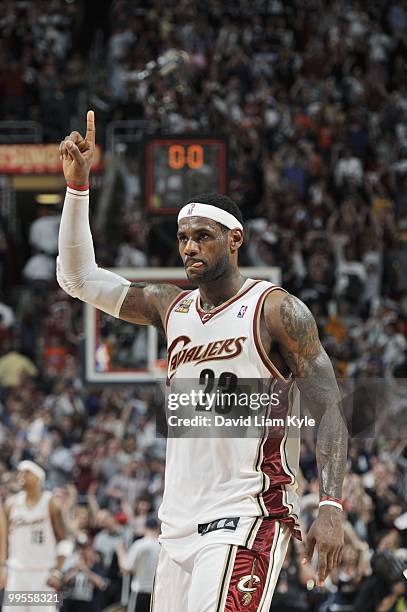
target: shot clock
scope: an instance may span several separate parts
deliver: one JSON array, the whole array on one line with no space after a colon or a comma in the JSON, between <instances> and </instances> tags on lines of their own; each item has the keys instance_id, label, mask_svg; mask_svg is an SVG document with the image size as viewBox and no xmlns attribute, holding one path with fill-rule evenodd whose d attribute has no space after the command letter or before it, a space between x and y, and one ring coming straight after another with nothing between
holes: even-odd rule
<instances>
[{"instance_id":1,"label":"shot clock","mask_svg":"<svg viewBox=\"0 0 407 612\"><path fill-rule=\"evenodd\" d=\"M152 138L146 141L144 150L145 178L144 192L146 207L151 214L176 214L186 201L196 194L207 192L225 193L227 189L227 147L226 140L221 138L181 136L171 137L161 136Z\"/></svg>"}]
</instances>

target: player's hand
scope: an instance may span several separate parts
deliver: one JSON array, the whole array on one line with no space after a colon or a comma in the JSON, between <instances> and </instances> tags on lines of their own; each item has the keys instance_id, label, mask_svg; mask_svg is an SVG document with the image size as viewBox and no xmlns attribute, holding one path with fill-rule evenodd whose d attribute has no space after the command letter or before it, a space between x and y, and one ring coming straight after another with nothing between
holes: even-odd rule
<instances>
[{"instance_id":1,"label":"player's hand","mask_svg":"<svg viewBox=\"0 0 407 612\"><path fill-rule=\"evenodd\" d=\"M317 579L316 583L318 587L323 587L325 579L329 574L340 562L344 541L343 524L343 514L341 510L328 506L324 506L319 509L318 516L311 526L307 535L306 542L306 551L303 563L310 563L313 555L314 549L316 547L318 556L317 565Z\"/></svg>"},{"instance_id":2,"label":"player's hand","mask_svg":"<svg viewBox=\"0 0 407 612\"><path fill-rule=\"evenodd\" d=\"M90 170L94 160L95 144L95 120L93 111L88 111L87 116L87 131L84 139L79 132L74 131L61 142L59 148L60 155L63 165L63 170L66 181L79 185L88 185Z\"/></svg>"},{"instance_id":3,"label":"player's hand","mask_svg":"<svg viewBox=\"0 0 407 612\"><path fill-rule=\"evenodd\" d=\"M62 586L62 579L55 576L51 574L48 578L46 585L50 587L56 591L60 590Z\"/></svg>"}]
</instances>

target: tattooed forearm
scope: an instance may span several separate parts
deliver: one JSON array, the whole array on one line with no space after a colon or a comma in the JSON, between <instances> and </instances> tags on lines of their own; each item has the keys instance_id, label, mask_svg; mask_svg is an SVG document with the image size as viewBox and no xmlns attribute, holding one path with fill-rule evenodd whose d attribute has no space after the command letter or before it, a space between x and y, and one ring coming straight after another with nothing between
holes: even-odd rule
<instances>
[{"instance_id":1,"label":"tattooed forearm","mask_svg":"<svg viewBox=\"0 0 407 612\"><path fill-rule=\"evenodd\" d=\"M280 348L285 361L294 375L301 394L301 403L314 417L318 426L316 452L319 475L320 495L342 498L342 485L346 467L347 447L347 428L340 406L340 394L331 363L319 340L316 323L308 308L299 300L289 295L282 300L279 313L282 330L280 337Z\"/></svg>"},{"instance_id":2,"label":"tattooed forearm","mask_svg":"<svg viewBox=\"0 0 407 612\"><path fill-rule=\"evenodd\" d=\"M329 358L321 346L321 351L319 355L308 360L306 366L307 373L306 377L297 378L297 384L301 393L301 405L310 412L317 422L317 437L316 454L319 477L320 495L342 498L342 485L346 468L347 446L347 430L345 420L340 407L340 394Z\"/></svg>"}]
</instances>

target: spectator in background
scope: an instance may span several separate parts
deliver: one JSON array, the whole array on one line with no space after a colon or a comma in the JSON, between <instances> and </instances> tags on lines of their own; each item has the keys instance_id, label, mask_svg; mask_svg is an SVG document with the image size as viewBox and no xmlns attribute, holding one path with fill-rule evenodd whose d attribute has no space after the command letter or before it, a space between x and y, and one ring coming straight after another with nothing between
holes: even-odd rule
<instances>
[{"instance_id":1,"label":"spectator in background","mask_svg":"<svg viewBox=\"0 0 407 612\"><path fill-rule=\"evenodd\" d=\"M142 492L134 504L134 511L130 505L131 504L126 504L125 508L128 509L130 519L130 523L134 534L137 536L142 536L145 532L146 521L154 516L154 508L152 496L147 492Z\"/></svg>"},{"instance_id":2,"label":"spectator in background","mask_svg":"<svg viewBox=\"0 0 407 612\"><path fill-rule=\"evenodd\" d=\"M132 531L127 528L128 518L123 512L118 512L114 516L109 512L105 510L99 510L96 516L96 523L95 527L99 530L95 536L93 544L95 549L101 556L105 574L108 579L109 583L104 595L104 604L107 605L117 602L121 599L122 589L122 577L119 568L116 552L117 546L121 543L129 544L132 539Z\"/></svg>"},{"instance_id":3,"label":"spectator in background","mask_svg":"<svg viewBox=\"0 0 407 612\"><path fill-rule=\"evenodd\" d=\"M64 589L63 606L62 608L63 612L101 612L103 608L103 593L107 586L104 569L99 556L90 543L86 535L81 535L76 542L76 548L72 556L67 559L63 568L63 576L62 580Z\"/></svg>"},{"instance_id":4,"label":"spectator in background","mask_svg":"<svg viewBox=\"0 0 407 612\"><path fill-rule=\"evenodd\" d=\"M50 487L59 487L68 484L71 480L74 467L74 461L72 449L65 447L63 443L63 437L62 433L58 428L54 427L51 432L49 453L48 458L48 482Z\"/></svg>"},{"instance_id":5,"label":"spectator in background","mask_svg":"<svg viewBox=\"0 0 407 612\"><path fill-rule=\"evenodd\" d=\"M139 460L133 460L128 463L121 466L119 473L116 474L108 481L106 489L106 495L108 498L108 505L112 512L116 512L120 510L122 502L125 501L132 507L138 495L145 490L147 484L144 475L144 470Z\"/></svg>"},{"instance_id":6,"label":"spectator in background","mask_svg":"<svg viewBox=\"0 0 407 612\"><path fill-rule=\"evenodd\" d=\"M29 231L29 243L34 250L50 255L56 255L58 251L58 233L61 214L56 214L53 206L39 206L37 219L32 222Z\"/></svg>"},{"instance_id":7,"label":"spectator in background","mask_svg":"<svg viewBox=\"0 0 407 612\"><path fill-rule=\"evenodd\" d=\"M127 612L148 612L150 609L150 604L154 578L160 547L158 542L159 526L157 519L151 518L146 520L144 537L133 543L126 553L121 542L117 548L120 569L124 572L129 573L133 576L131 584L131 594L127 610Z\"/></svg>"},{"instance_id":8,"label":"spectator in background","mask_svg":"<svg viewBox=\"0 0 407 612\"><path fill-rule=\"evenodd\" d=\"M22 272L23 276L27 283L31 284L33 288L43 292L47 291L49 283L53 281L56 273L55 258L52 257L42 252L37 252L29 258L24 267Z\"/></svg>"},{"instance_id":9,"label":"spectator in background","mask_svg":"<svg viewBox=\"0 0 407 612\"><path fill-rule=\"evenodd\" d=\"M346 148L337 163L335 170L335 176L336 182L339 188L345 188L347 184L361 185L363 177L363 167L360 158L353 155L350 149Z\"/></svg>"},{"instance_id":10,"label":"spectator in background","mask_svg":"<svg viewBox=\"0 0 407 612\"><path fill-rule=\"evenodd\" d=\"M58 336L51 336L44 348L43 355L43 360L44 368L50 378L55 378L64 371L66 360L68 355L68 351L66 347L61 345L57 337Z\"/></svg>"},{"instance_id":11,"label":"spectator in background","mask_svg":"<svg viewBox=\"0 0 407 612\"><path fill-rule=\"evenodd\" d=\"M93 544L94 548L100 555L103 566L107 571L110 566L118 543L123 539L123 528L116 518L121 518L120 514L113 515L106 510L100 510L96 518L96 528L99 530L94 539Z\"/></svg>"},{"instance_id":12,"label":"spectator in background","mask_svg":"<svg viewBox=\"0 0 407 612\"><path fill-rule=\"evenodd\" d=\"M32 377L36 377L38 374L38 369L34 363L27 357L16 350L16 347L10 346L8 351L4 345L3 348L4 353L0 358L0 384L4 387L15 387L21 384L25 376Z\"/></svg>"},{"instance_id":13,"label":"spectator in background","mask_svg":"<svg viewBox=\"0 0 407 612\"><path fill-rule=\"evenodd\" d=\"M14 312L13 312L12 308L2 301L0 301L0 326L6 329L10 328L14 324L15 318Z\"/></svg>"},{"instance_id":14,"label":"spectator in background","mask_svg":"<svg viewBox=\"0 0 407 612\"><path fill-rule=\"evenodd\" d=\"M304 552L303 545L296 541L291 540L289 546L286 557L279 576L273 598L273 612L300 612L309 610L308 593L313 587L314 583L314 572L309 566L301 563L304 556Z\"/></svg>"},{"instance_id":15,"label":"spectator in background","mask_svg":"<svg viewBox=\"0 0 407 612\"><path fill-rule=\"evenodd\" d=\"M377 551L371 560L372 574L362 585L354 602L353 612L396 612L405 608L407 602L405 580L403 574L406 568L407 563L404 554L404 560L398 559L399 547L399 540L398 535L394 530L389 532L378 542Z\"/></svg>"}]
</instances>

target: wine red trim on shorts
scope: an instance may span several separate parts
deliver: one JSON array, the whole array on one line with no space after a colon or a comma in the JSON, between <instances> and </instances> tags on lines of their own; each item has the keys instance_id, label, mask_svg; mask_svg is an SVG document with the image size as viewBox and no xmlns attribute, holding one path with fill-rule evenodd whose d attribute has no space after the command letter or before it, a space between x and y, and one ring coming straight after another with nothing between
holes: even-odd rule
<instances>
[{"instance_id":1,"label":"wine red trim on shorts","mask_svg":"<svg viewBox=\"0 0 407 612\"><path fill-rule=\"evenodd\" d=\"M283 526L279 520L264 519L258 529L252 550L238 545L236 552L228 586L220 594L217 610L223 610L227 612L240 612L244 610L248 612L257 612L259 608L263 610L273 578L273 573L282 561L282 555L286 553L280 548L280 536L284 535ZM223 598L226 602L222 608Z\"/></svg>"}]
</instances>

